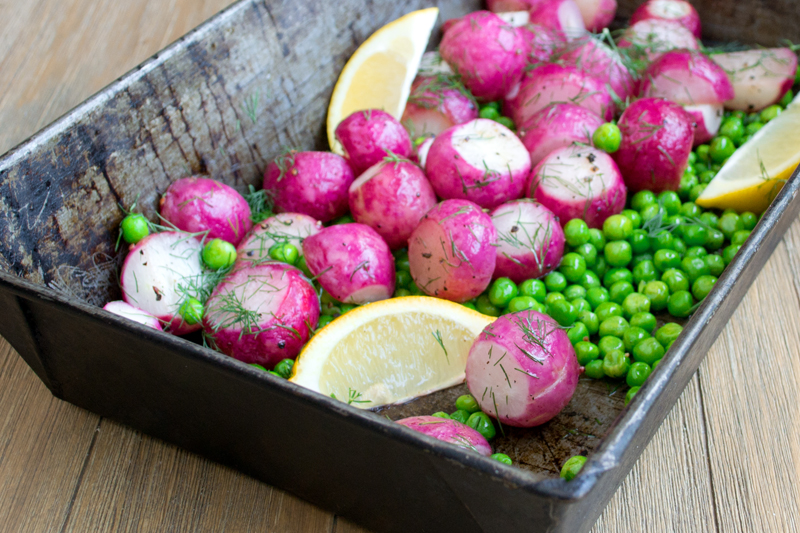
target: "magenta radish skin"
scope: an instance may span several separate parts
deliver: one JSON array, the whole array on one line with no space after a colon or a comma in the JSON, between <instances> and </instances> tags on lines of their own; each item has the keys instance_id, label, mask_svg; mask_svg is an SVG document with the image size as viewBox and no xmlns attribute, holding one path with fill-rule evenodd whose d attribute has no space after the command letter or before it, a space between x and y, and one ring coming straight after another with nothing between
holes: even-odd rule
<instances>
[{"instance_id":1,"label":"magenta radish skin","mask_svg":"<svg viewBox=\"0 0 800 533\"><path fill-rule=\"evenodd\" d=\"M562 228L553 212L533 200L523 199L504 204L495 209L490 214L498 236L496 249L497 259L493 278L508 277L516 283L520 283L525 280L539 278L550 272L559 266L564 252L565 240Z\"/></svg>"},{"instance_id":2,"label":"magenta radish skin","mask_svg":"<svg viewBox=\"0 0 800 533\"><path fill-rule=\"evenodd\" d=\"M495 248L497 233L489 216L477 205L469 201L453 199L443 201L427 213L410 237L408 251L411 276L419 289L427 295L462 303L478 296L488 287L495 269L497 253Z\"/></svg>"},{"instance_id":3,"label":"magenta radish skin","mask_svg":"<svg viewBox=\"0 0 800 533\"><path fill-rule=\"evenodd\" d=\"M622 102L629 97L634 95L637 87L633 76L622 60L618 52L611 49L608 45L593 37L584 37L586 38L573 42L558 58L567 65L571 65L593 77L607 83Z\"/></svg>"},{"instance_id":4,"label":"magenta radish skin","mask_svg":"<svg viewBox=\"0 0 800 533\"><path fill-rule=\"evenodd\" d=\"M319 299L312 285L299 270L284 263L272 262L258 265L243 266L232 271L216 288L206 304L203 327L206 333L224 354L249 364L257 364L270 368L285 358L295 358L318 324L320 309ZM253 319L244 319L245 313L253 315Z\"/></svg>"},{"instance_id":5,"label":"magenta radish skin","mask_svg":"<svg viewBox=\"0 0 800 533\"><path fill-rule=\"evenodd\" d=\"M133 306L123 301L113 301L106 304L103 309L109 312L128 319L143 325L159 331L163 331L161 324L157 318L151 314L143 310Z\"/></svg>"},{"instance_id":6,"label":"magenta radish skin","mask_svg":"<svg viewBox=\"0 0 800 533\"><path fill-rule=\"evenodd\" d=\"M564 35L567 40L579 38L586 34L586 27L580 9L574 0L543 0L530 9L530 23L546 27L554 30Z\"/></svg>"},{"instance_id":7,"label":"magenta radish skin","mask_svg":"<svg viewBox=\"0 0 800 533\"><path fill-rule=\"evenodd\" d=\"M278 213L302 213L324 223L344 215L348 210L347 199L348 190L355 177L345 158L329 152L299 152L291 151L269 164L264 175L263 189L271 192L274 202L274 210Z\"/></svg>"},{"instance_id":8,"label":"magenta radish skin","mask_svg":"<svg viewBox=\"0 0 800 533\"><path fill-rule=\"evenodd\" d=\"M471 121L478 118L478 108L474 100L459 83L450 77L442 76L417 78L412 86L411 93L404 112L401 122L414 137L425 135L436 135L453 126Z\"/></svg>"},{"instance_id":9,"label":"magenta radish skin","mask_svg":"<svg viewBox=\"0 0 800 533\"><path fill-rule=\"evenodd\" d=\"M574 143L591 144L593 132L604 123L602 119L587 109L568 103L554 104L543 109L534 115L525 123L518 128L520 139L529 151L532 165L536 166L539 162L556 149L569 146Z\"/></svg>"},{"instance_id":10,"label":"magenta radish skin","mask_svg":"<svg viewBox=\"0 0 800 533\"><path fill-rule=\"evenodd\" d=\"M423 216L438 203L434 190L422 170L416 165L408 161L378 163L366 171L351 185L349 193L349 203L351 213L356 222L367 225L376 231L393 250L406 247L409 238Z\"/></svg>"},{"instance_id":11,"label":"magenta radish skin","mask_svg":"<svg viewBox=\"0 0 800 533\"><path fill-rule=\"evenodd\" d=\"M318 233L322 228L322 222L301 213L281 213L257 223L237 247L237 261L241 263L258 264L272 260L269 254L270 248L277 244L289 243L296 247L300 256L302 256L302 243L304 239Z\"/></svg>"},{"instance_id":12,"label":"magenta radish skin","mask_svg":"<svg viewBox=\"0 0 800 533\"><path fill-rule=\"evenodd\" d=\"M691 117L695 125L694 136L694 147L710 142L717 134L721 125L724 114L724 108L722 104L704 104L700 105L684 105L683 108Z\"/></svg>"},{"instance_id":13,"label":"magenta radish skin","mask_svg":"<svg viewBox=\"0 0 800 533\"><path fill-rule=\"evenodd\" d=\"M658 98L647 98L636 101L628 107L621 117L618 124L622 134L621 146L614 156L628 188L632 193L647 189L657 193L668 190L677 191L694 142L694 129L692 119L681 106L673 102Z\"/></svg>"},{"instance_id":14,"label":"magenta radish skin","mask_svg":"<svg viewBox=\"0 0 800 533\"><path fill-rule=\"evenodd\" d=\"M320 284L327 291L337 300L344 303L361 304L369 303L390 298L395 291L395 262L388 245L376 231L367 225L356 223L351 223L327 227L315 235L304 240L303 247L307 266Z\"/></svg>"},{"instance_id":15,"label":"magenta radish skin","mask_svg":"<svg viewBox=\"0 0 800 533\"><path fill-rule=\"evenodd\" d=\"M251 228L251 210L246 200L234 189L229 186L212 179L194 176L180 179L171 184L160 200L160 215L177 229L190 233L207 232L206 240L218 238L236 245Z\"/></svg>"},{"instance_id":16,"label":"magenta radish skin","mask_svg":"<svg viewBox=\"0 0 800 533\"><path fill-rule=\"evenodd\" d=\"M647 59L652 62L665 52L678 49L695 50L700 50L700 43L691 31L677 22L650 19L640 21L627 27L618 43L618 47L625 48L635 45L644 48Z\"/></svg>"},{"instance_id":17,"label":"magenta radish skin","mask_svg":"<svg viewBox=\"0 0 800 533\"><path fill-rule=\"evenodd\" d=\"M693 6L687 0L649 0L638 7L631 17L630 22L631 25L643 20L650 20L655 22L664 21L675 22L683 26L693 34L698 40L701 36L701 21L699 15Z\"/></svg>"},{"instance_id":18,"label":"magenta radish skin","mask_svg":"<svg viewBox=\"0 0 800 533\"><path fill-rule=\"evenodd\" d=\"M473 451L485 456L489 456L493 453L491 447L484 437L476 430L456 420L441 418L433 416L416 416L399 420L395 422L413 430L444 442L450 443L465 449Z\"/></svg>"},{"instance_id":19,"label":"magenta radish skin","mask_svg":"<svg viewBox=\"0 0 800 533\"><path fill-rule=\"evenodd\" d=\"M381 110L373 109L355 112L346 118L336 127L335 136L342 146L347 160L356 177L368 168L381 161L384 157L394 155L403 158L409 158L413 151L413 146L409 135L405 128L391 115Z\"/></svg>"},{"instance_id":20,"label":"magenta radish skin","mask_svg":"<svg viewBox=\"0 0 800 533\"><path fill-rule=\"evenodd\" d=\"M581 13L584 23L588 31L595 33L599 33L605 28L609 26L616 16L617 4L617 0L575 0Z\"/></svg>"},{"instance_id":21,"label":"magenta radish skin","mask_svg":"<svg viewBox=\"0 0 800 533\"><path fill-rule=\"evenodd\" d=\"M650 65L644 74L640 88L640 94L645 98L661 97L683 105L720 104L734 97L734 90L727 74L722 68L702 53L683 50L673 50L665 53Z\"/></svg>"},{"instance_id":22,"label":"magenta radish skin","mask_svg":"<svg viewBox=\"0 0 800 533\"><path fill-rule=\"evenodd\" d=\"M502 316L485 328L475 341L468 356L466 368L466 381L471 394L475 397L484 412L496 418L500 423L517 427L534 427L545 423L555 417L570 401L577 386L581 371L573 348L565 331L551 318L546 315L530 310Z\"/></svg>"},{"instance_id":23,"label":"magenta radish skin","mask_svg":"<svg viewBox=\"0 0 800 533\"><path fill-rule=\"evenodd\" d=\"M578 218L584 219L590 228L601 228L604 222L609 216L620 213L625 207L627 192L623 176L612 158L606 153L591 147L575 145L554 151L542 160L532 172L529 192L528 196L548 208L557 216L562 227L571 219Z\"/></svg>"},{"instance_id":24,"label":"magenta radish skin","mask_svg":"<svg viewBox=\"0 0 800 533\"><path fill-rule=\"evenodd\" d=\"M774 48L715 54L709 57L730 76L734 93L733 97L725 103L725 108L750 112L759 111L778 102L794 84L798 64L797 55L790 48Z\"/></svg>"},{"instance_id":25,"label":"magenta radish skin","mask_svg":"<svg viewBox=\"0 0 800 533\"><path fill-rule=\"evenodd\" d=\"M544 1L542 0L487 0L486 4L488 10L494 13L498 13L522 11L528 11L533 7Z\"/></svg>"},{"instance_id":26,"label":"magenta radish skin","mask_svg":"<svg viewBox=\"0 0 800 533\"><path fill-rule=\"evenodd\" d=\"M463 83L478 100L491 101L501 99L521 77L526 63L526 44L517 29L505 22L495 14L487 11L477 11L463 17L446 29L439 48L442 56L462 77Z\"/></svg>"},{"instance_id":27,"label":"magenta radish skin","mask_svg":"<svg viewBox=\"0 0 800 533\"><path fill-rule=\"evenodd\" d=\"M529 23L516 29L522 37L526 45L525 50L528 64L534 64L548 62L559 50L565 46L566 41L563 35L556 31L542 26ZM509 92L514 91L512 87Z\"/></svg>"}]
</instances>

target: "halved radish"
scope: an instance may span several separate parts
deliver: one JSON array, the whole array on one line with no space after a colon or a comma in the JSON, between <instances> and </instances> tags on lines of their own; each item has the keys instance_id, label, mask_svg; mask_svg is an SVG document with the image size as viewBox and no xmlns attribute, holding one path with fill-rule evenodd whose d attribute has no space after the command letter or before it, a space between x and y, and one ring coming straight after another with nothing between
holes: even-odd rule
<instances>
[{"instance_id":1,"label":"halved radish","mask_svg":"<svg viewBox=\"0 0 800 533\"><path fill-rule=\"evenodd\" d=\"M536 166L542 159L558 148L570 146L574 143L591 144L594 131L604 123L602 119L590 111L574 104L563 103L550 105L538 112L519 128L519 134L523 143L530 153L532 166Z\"/></svg>"},{"instance_id":2,"label":"halved radish","mask_svg":"<svg viewBox=\"0 0 800 533\"><path fill-rule=\"evenodd\" d=\"M302 257L302 243L304 239L318 233L322 228L321 222L307 215L299 213L281 213L266 219L253 227L251 231L244 238L237 248L237 262L242 263L258 264L272 260L269 254L270 248L277 244L288 243L294 245Z\"/></svg>"},{"instance_id":3,"label":"halved radish","mask_svg":"<svg viewBox=\"0 0 800 533\"><path fill-rule=\"evenodd\" d=\"M734 96L724 104L726 108L751 112L760 110L778 102L793 85L798 64L797 55L790 48L773 48L715 54L710 58L723 68L730 77L733 85Z\"/></svg>"},{"instance_id":4,"label":"halved radish","mask_svg":"<svg viewBox=\"0 0 800 533\"><path fill-rule=\"evenodd\" d=\"M639 93L645 98L658 97L665 98L683 105L718 104L734 98L734 89L725 71L718 65L702 53L685 50L673 50L665 53L649 66L643 78Z\"/></svg>"},{"instance_id":5,"label":"halved radish","mask_svg":"<svg viewBox=\"0 0 800 533\"><path fill-rule=\"evenodd\" d=\"M634 96L636 85L633 75L623 61L618 51L614 50L596 37L590 36L570 44L558 58L566 64L571 65L592 76L607 83L621 101L625 101L629 96Z\"/></svg>"},{"instance_id":6,"label":"halved radish","mask_svg":"<svg viewBox=\"0 0 800 533\"><path fill-rule=\"evenodd\" d=\"M157 318L151 314L143 310L133 306L123 301L113 301L106 304L103 309L107 311L159 331L163 331L161 324Z\"/></svg>"},{"instance_id":7,"label":"halved radish","mask_svg":"<svg viewBox=\"0 0 800 533\"><path fill-rule=\"evenodd\" d=\"M464 123L478 118L478 107L473 97L454 76L440 74L435 76L418 77L413 83L411 91L401 122L414 138L424 135L437 135L443 131L455 125Z\"/></svg>"},{"instance_id":8,"label":"halved radish","mask_svg":"<svg viewBox=\"0 0 800 533\"><path fill-rule=\"evenodd\" d=\"M539 4L531 8L530 13L530 23L537 24L561 32L568 40L581 37L586 34L586 29L581 12L574 0L542 0Z\"/></svg>"},{"instance_id":9,"label":"halved radish","mask_svg":"<svg viewBox=\"0 0 800 533\"><path fill-rule=\"evenodd\" d=\"M624 32L618 44L622 48L629 48L634 47L640 50L647 60L652 62L665 52L678 49L696 50L700 49L700 43L691 31L679 23L665 20L648 19L640 21L628 27Z\"/></svg>"},{"instance_id":10,"label":"halved radish","mask_svg":"<svg viewBox=\"0 0 800 533\"><path fill-rule=\"evenodd\" d=\"M637 9L631 17L630 24L634 24L642 20L667 21L677 22L688 29L697 38L701 38L701 21L699 15L693 6L687 0L649 0Z\"/></svg>"},{"instance_id":11,"label":"halved radish","mask_svg":"<svg viewBox=\"0 0 800 533\"><path fill-rule=\"evenodd\" d=\"M615 17L617 9L617 0L575 0L581 12L585 26L591 32L597 33L608 27Z\"/></svg>"},{"instance_id":12,"label":"halved radish","mask_svg":"<svg viewBox=\"0 0 800 533\"><path fill-rule=\"evenodd\" d=\"M703 104L699 105L683 105L685 111L691 115L695 123L694 146L698 146L706 143L712 140L717 134L721 125L724 114L724 108L722 104Z\"/></svg>"}]
</instances>

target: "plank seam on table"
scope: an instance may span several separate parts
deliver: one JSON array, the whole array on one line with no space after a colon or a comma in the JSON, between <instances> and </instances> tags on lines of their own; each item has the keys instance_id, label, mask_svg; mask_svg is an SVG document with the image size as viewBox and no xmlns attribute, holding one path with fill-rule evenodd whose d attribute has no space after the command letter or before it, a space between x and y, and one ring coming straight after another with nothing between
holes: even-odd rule
<instances>
[{"instance_id":1,"label":"plank seam on table","mask_svg":"<svg viewBox=\"0 0 800 533\"><path fill-rule=\"evenodd\" d=\"M75 502L85 474L92 456L97 438L103 418L104 417L100 417L95 428L88 450L74 489L69 501L63 523L58 533L64 533L66 529L72 514L73 508Z\"/></svg>"},{"instance_id":2,"label":"plank seam on table","mask_svg":"<svg viewBox=\"0 0 800 533\"><path fill-rule=\"evenodd\" d=\"M705 406L703 382L699 368L696 374L698 378L699 398L701 412L703 443L706 453L706 464L709 474L709 480L711 492L711 498L714 520L714 524L717 532L720 532L718 509L716 498L716 494L713 469L711 463L711 458L709 442L707 434L707 418Z\"/></svg>"}]
</instances>

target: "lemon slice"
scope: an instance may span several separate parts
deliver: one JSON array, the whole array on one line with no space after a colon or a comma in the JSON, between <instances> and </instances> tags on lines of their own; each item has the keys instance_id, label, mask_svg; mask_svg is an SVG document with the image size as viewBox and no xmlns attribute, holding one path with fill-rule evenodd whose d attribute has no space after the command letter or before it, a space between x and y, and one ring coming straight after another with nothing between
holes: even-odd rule
<instances>
[{"instance_id":1,"label":"lemon slice","mask_svg":"<svg viewBox=\"0 0 800 533\"><path fill-rule=\"evenodd\" d=\"M748 211L759 213L765 211L800 162L800 105L796 99L783 113L759 130L752 139L739 148L712 180L695 203L705 208L733 209L739 212Z\"/></svg>"},{"instance_id":2,"label":"lemon slice","mask_svg":"<svg viewBox=\"0 0 800 533\"><path fill-rule=\"evenodd\" d=\"M297 358L290 381L364 409L401 402L461 383L464 379L467 356L473 342L483 329L495 319L446 300L421 296L409 296L385 300L360 307L339 317L316 334Z\"/></svg>"},{"instance_id":3,"label":"lemon slice","mask_svg":"<svg viewBox=\"0 0 800 533\"><path fill-rule=\"evenodd\" d=\"M327 133L331 151L343 155L342 147L335 137L335 129L342 120L354 112L367 109L381 109L400 120L404 111L410 90L438 14L438 8L429 8L410 13L384 26L371 35L355 52L342 70L332 95L327 117Z\"/></svg>"}]
</instances>

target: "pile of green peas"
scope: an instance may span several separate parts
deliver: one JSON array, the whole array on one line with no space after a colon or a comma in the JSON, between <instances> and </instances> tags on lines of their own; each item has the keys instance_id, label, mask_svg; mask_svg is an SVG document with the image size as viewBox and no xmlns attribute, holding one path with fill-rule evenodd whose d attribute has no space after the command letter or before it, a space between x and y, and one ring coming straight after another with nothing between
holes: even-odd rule
<instances>
[{"instance_id":1,"label":"pile of green peas","mask_svg":"<svg viewBox=\"0 0 800 533\"><path fill-rule=\"evenodd\" d=\"M447 419L456 420L476 430L488 441L493 440L497 434L497 430L491 417L481 410L480 406L476 399L470 394L466 394L458 397L455 403L456 410L449 414L442 411L434 413L432 416ZM501 453L494 453L491 458L508 465L512 465L512 460L508 455Z\"/></svg>"},{"instance_id":2,"label":"pile of green peas","mask_svg":"<svg viewBox=\"0 0 800 533\"><path fill-rule=\"evenodd\" d=\"M515 130L515 124L511 118L501 115L501 106L500 102L490 102L479 107L479 117L481 118L493 120L512 130Z\"/></svg>"}]
</instances>

